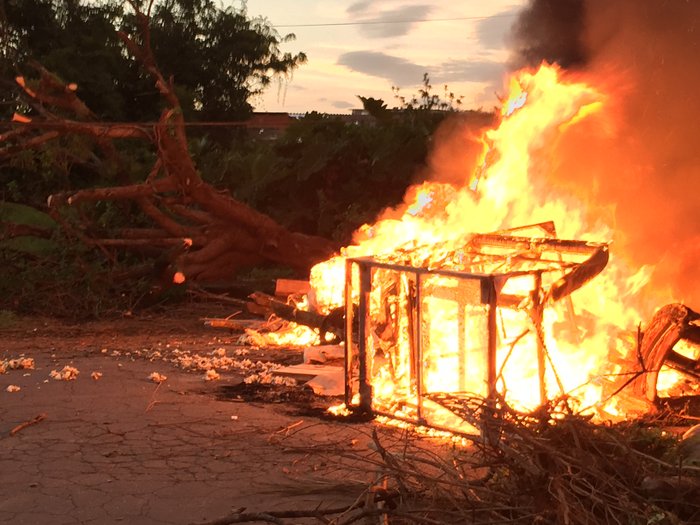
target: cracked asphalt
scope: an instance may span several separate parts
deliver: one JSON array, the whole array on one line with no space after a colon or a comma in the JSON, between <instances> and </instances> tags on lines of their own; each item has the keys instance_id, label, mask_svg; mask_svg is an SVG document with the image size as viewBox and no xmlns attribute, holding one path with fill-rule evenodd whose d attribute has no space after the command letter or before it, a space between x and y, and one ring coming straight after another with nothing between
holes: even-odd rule
<instances>
[{"instance_id":1,"label":"cracked asphalt","mask_svg":"<svg viewBox=\"0 0 700 525\"><path fill-rule=\"evenodd\" d=\"M301 448L288 447L278 438L288 436L290 428L309 430L299 442L330 447L356 447L361 429L299 417L279 406L222 400L213 393L218 386L240 383L241 375L223 374L219 382L204 382L202 375L186 372L169 363L125 356L129 348L163 346L166 341L212 349L212 332L197 332L198 323L175 323L171 328L152 335L148 322L134 327L127 322L112 325L84 326L67 329L19 329L0 333L0 360L23 356L35 359L34 369L10 370L0 377L0 523L25 524L180 524L208 522L243 507L251 511L314 508L320 504L334 505L351 503L357 495L342 491L326 495L294 488L294 476L323 478L327 464ZM64 381L49 378L50 372L69 365L80 371L76 380ZM147 378L154 370L168 377L158 385ZM216 344L231 347L233 338L216 338ZM19 386L18 392L7 392L9 385ZM103 374L99 379L90 378L93 371Z\"/></svg>"}]
</instances>

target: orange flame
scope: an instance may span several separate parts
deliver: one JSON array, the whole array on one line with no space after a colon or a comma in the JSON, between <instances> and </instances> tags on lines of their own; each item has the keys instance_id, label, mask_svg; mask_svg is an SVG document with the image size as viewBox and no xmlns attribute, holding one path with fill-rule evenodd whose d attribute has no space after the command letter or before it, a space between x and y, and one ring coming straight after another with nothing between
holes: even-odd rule
<instances>
[{"instance_id":1,"label":"orange flame","mask_svg":"<svg viewBox=\"0 0 700 525\"><path fill-rule=\"evenodd\" d=\"M553 144L581 122L594 117L605 121L604 110L609 98L594 86L564 78L559 68L543 64L537 71L520 71L510 79L510 92L503 105L500 123L481 137L483 149L477 172L467 177L462 187L428 181L407 191L402 213L396 218L382 219L357 231L353 244L342 249L341 254L311 269L311 301L319 311L325 313L344 304L345 258L371 256L421 267L444 266L447 252L458 250L475 233L493 232L520 225L554 221L562 238L607 242L612 239L613 226L589 219L584 203L547 184L547 171L556 160L548 158ZM621 261L613 257L605 270L594 283L575 291L567 307L545 308L541 334L531 329L529 316L515 310L499 309L499 333L498 368L503 371L498 388L512 405L524 409L534 409L543 401L537 386L537 360L532 352L541 336L547 349L546 389L549 397L570 396L580 408L595 407L599 414L616 415L618 410L606 398L606 374L620 373L621 367L613 363L634 349L632 333L642 317L635 305L635 294L647 283L651 269L645 266L632 276ZM436 392L464 386L465 378L460 376L450 349L456 346L455 334L441 332L440 326L449 325L457 314L454 303L437 297L427 299L432 319L426 336L445 351L421 362L426 389ZM378 351L372 373L373 401L395 410L397 397L411 405L411 385L396 378L406 378L409 365L401 351L384 361ZM484 362L472 363L467 383L472 392L484 393ZM513 279L507 285L531 290L533 285L524 278L519 282ZM399 337L396 345L408 344ZM473 326L474 334L484 328ZM449 281L438 286L451 286Z\"/></svg>"}]
</instances>

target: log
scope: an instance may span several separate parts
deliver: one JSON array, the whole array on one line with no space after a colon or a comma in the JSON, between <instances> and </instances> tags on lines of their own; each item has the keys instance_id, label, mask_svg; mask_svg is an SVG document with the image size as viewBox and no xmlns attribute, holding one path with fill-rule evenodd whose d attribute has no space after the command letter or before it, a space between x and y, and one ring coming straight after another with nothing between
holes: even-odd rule
<instances>
[{"instance_id":1,"label":"log","mask_svg":"<svg viewBox=\"0 0 700 525\"><path fill-rule=\"evenodd\" d=\"M700 318L700 314L681 304L674 304L665 305L653 317L644 333L639 351L642 369L642 373L632 382L631 387L637 396L644 397L653 402L657 399L656 385L660 368L665 364L694 377L700 378L700 362L675 353L672 349L681 339L685 339L694 344L700 343L700 326L696 325Z\"/></svg>"},{"instance_id":2,"label":"log","mask_svg":"<svg viewBox=\"0 0 700 525\"><path fill-rule=\"evenodd\" d=\"M256 292L250 296L253 302L252 310L249 308L252 313L254 310L272 313L286 320L307 326L319 330L322 341L331 342L336 342L344 338L344 315L339 315L338 311L334 311L327 315L324 315L309 311L301 310L293 306L279 300L272 296L260 292ZM328 334L332 336L332 341L327 341L325 337Z\"/></svg>"}]
</instances>

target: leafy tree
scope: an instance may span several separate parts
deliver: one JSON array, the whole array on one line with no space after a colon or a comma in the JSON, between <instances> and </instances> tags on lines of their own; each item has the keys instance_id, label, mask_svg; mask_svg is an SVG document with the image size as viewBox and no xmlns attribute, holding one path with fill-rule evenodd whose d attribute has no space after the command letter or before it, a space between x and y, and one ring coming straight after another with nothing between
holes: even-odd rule
<instances>
[{"instance_id":1,"label":"leafy tree","mask_svg":"<svg viewBox=\"0 0 700 525\"><path fill-rule=\"evenodd\" d=\"M133 34L136 22L133 15L124 10L124 2L113 0L90 2L86 0L0 0L0 75L6 88L17 74L27 74L30 61L36 61L66 81L77 83L79 97L103 120L150 121L158 116L161 100L153 84L128 57L116 35L118 28ZM252 109L248 100L266 87L274 76L284 76L307 60L304 54L282 53L280 44L294 38L293 33L282 37L263 19L249 19L245 9L223 8L213 0L157 0L151 11L151 39L156 61L166 77L172 76L184 111L189 120L213 119L222 120L246 118ZM6 94L2 103L4 116L11 115L17 102Z\"/></svg>"}]
</instances>

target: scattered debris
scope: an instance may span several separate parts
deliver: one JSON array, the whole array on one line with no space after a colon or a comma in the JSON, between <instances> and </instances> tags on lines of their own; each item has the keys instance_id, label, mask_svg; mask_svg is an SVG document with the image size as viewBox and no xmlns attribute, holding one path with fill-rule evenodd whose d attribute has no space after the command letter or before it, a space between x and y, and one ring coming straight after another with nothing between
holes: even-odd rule
<instances>
[{"instance_id":1,"label":"scattered debris","mask_svg":"<svg viewBox=\"0 0 700 525\"><path fill-rule=\"evenodd\" d=\"M148 379L154 382L159 384L167 380L167 376L164 375L157 372L152 372L148 377Z\"/></svg>"},{"instance_id":2,"label":"scattered debris","mask_svg":"<svg viewBox=\"0 0 700 525\"><path fill-rule=\"evenodd\" d=\"M302 382L313 390L316 395L337 396L345 394L345 385L344 368L337 366L318 365L310 364L303 364L277 368L272 372L276 376L280 376L296 380Z\"/></svg>"},{"instance_id":3,"label":"scattered debris","mask_svg":"<svg viewBox=\"0 0 700 525\"><path fill-rule=\"evenodd\" d=\"M103 374L101 372L93 371L91 374L91 378L96 381L102 378Z\"/></svg>"},{"instance_id":4,"label":"scattered debris","mask_svg":"<svg viewBox=\"0 0 700 525\"><path fill-rule=\"evenodd\" d=\"M214 369L211 369L207 370L204 376L205 381L210 381L219 380L221 377L219 373Z\"/></svg>"},{"instance_id":5,"label":"scattered debris","mask_svg":"<svg viewBox=\"0 0 700 525\"><path fill-rule=\"evenodd\" d=\"M14 393L20 391L21 389L19 386L15 385L8 385L6 389L7 392L10 393Z\"/></svg>"},{"instance_id":6,"label":"scattered debris","mask_svg":"<svg viewBox=\"0 0 700 525\"><path fill-rule=\"evenodd\" d=\"M263 361L256 361L246 358L240 359L250 352L246 349L236 349L232 352L235 357L230 357L226 355L228 351L225 347L219 347L211 351L208 355L204 355L176 348L166 352L155 350L143 349L132 352L138 356L153 361L157 360L166 362L188 371L201 372L205 373L204 379L209 380L218 379L221 372L236 372L245 376L250 381L254 382L273 383L272 371L280 366L276 363ZM291 384L287 381L278 379L277 384Z\"/></svg>"},{"instance_id":7,"label":"scattered debris","mask_svg":"<svg viewBox=\"0 0 700 525\"><path fill-rule=\"evenodd\" d=\"M4 360L5 361L0 361L0 374L4 374L9 370L35 369L35 363L33 358L21 357L20 358Z\"/></svg>"},{"instance_id":8,"label":"scattered debris","mask_svg":"<svg viewBox=\"0 0 700 525\"><path fill-rule=\"evenodd\" d=\"M52 379L56 380L69 381L77 379L79 372L77 368L67 365L60 371L52 370L49 375Z\"/></svg>"},{"instance_id":9,"label":"scattered debris","mask_svg":"<svg viewBox=\"0 0 700 525\"><path fill-rule=\"evenodd\" d=\"M316 346L310 346L304 349L303 355L304 363L318 363L322 364L334 360L343 360L345 355L344 345L318 345Z\"/></svg>"},{"instance_id":10,"label":"scattered debris","mask_svg":"<svg viewBox=\"0 0 700 525\"><path fill-rule=\"evenodd\" d=\"M259 383L263 385L297 386L298 382L294 378L275 375L269 372L258 373L252 374L244 378L244 383L247 384Z\"/></svg>"}]
</instances>

